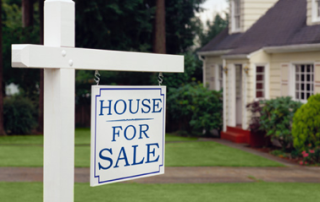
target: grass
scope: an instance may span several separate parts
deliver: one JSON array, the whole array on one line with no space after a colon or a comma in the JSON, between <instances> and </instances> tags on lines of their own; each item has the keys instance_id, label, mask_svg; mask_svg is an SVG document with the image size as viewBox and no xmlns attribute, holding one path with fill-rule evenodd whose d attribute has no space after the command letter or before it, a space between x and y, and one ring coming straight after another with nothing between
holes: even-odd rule
<instances>
[{"instance_id":1,"label":"grass","mask_svg":"<svg viewBox=\"0 0 320 202\"><path fill-rule=\"evenodd\" d=\"M75 183L75 202L96 202L100 201L117 202L144 202L151 201L155 202L170 201L178 202L193 201L210 202L214 201L225 202L231 202L235 201L240 202L254 201L265 202L299 202L303 201L310 202L318 201L320 197L320 184L306 183L276 183L257 182L253 183L227 183L207 184L148 184L126 183L121 183L101 186L92 188L86 183ZM18 182L0 182L0 201L21 202L19 201L30 202L43 202L42 191L43 187L42 183Z\"/></svg>"},{"instance_id":2,"label":"grass","mask_svg":"<svg viewBox=\"0 0 320 202\"><path fill-rule=\"evenodd\" d=\"M169 166L242 166L246 167L281 166L281 164L240 150L232 148L213 142L206 142L196 141L197 138L174 136L176 135L168 134L166 136L166 154L165 165ZM14 136L0 137L0 167L39 167L43 166L43 136L39 135L35 136ZM90 163L90 129L76 129L75 136L75 167L89 167Z\"/></svg>"},{"instance_id":3,"label":"grass","mask_svg":"<svg viewBox=\"0 0 320 202\"><path fill-rule=\"evenodd\" d=\"M253 154L249 153L233 148L225 146L215 142L187 142L183 143L171 144L173 143L166 144L166 166L214 166L249 167L265 167L282 166L282 164L269 160Z\"/></svg>"},{"instance_id":4,"label":"grass","mask_svg":"<svg viewBox=\"0 0 320 202\"><path fill-rule=\"evenodd\" d=\"M17 135L15 136L10 136L0 137L0 144L3 145L13 145L11 144L19 145L23 145L27 144L32 145L42 145L43 143L43 136L41 135ZM86 128L77 128L75 131L75 145L89 145L90 143L90 129ZM197 139L198 138L190 137L182 137L171 134L166 134L166 138L165 136L167 142L176 141L196 141Z\"/></svg>"},{"instance_id":5,"label":"grass","mask_svg":"<svg viewBox=\"0 0 320 202\"><path fill-rule=\"evenodd\" d=\"M270 167L275 166L282 166L282 164L236 149L232 148L213 142L184 142L180 143L170 143L166 144L165 165L173 167L174 166L227 166L261 167L266 166ZM0 167L41 167L43 164L43 146L0 146ZM89 167L90 155L90 146L75 146L75 167Z\"/></svg>"}]
</instances>

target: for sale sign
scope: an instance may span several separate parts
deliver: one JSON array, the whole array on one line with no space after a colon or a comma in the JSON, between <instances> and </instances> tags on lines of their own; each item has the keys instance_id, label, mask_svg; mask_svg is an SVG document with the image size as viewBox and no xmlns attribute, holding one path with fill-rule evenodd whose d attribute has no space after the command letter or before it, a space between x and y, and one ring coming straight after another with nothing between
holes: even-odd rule
<instances>
[{"instance_id":1,"label":"for sale sign","mask_svg":"<svg viewBox=\"0 0 320 202\"><path fill-rule=\"evenodd\" d=\"M157 175L164 173L165 128L166 91L166 87L162 86L121 86L92 86L91 119L91 151L90 182L91 186L95 186L110 183Z\"/></svg>"}]
</instances>

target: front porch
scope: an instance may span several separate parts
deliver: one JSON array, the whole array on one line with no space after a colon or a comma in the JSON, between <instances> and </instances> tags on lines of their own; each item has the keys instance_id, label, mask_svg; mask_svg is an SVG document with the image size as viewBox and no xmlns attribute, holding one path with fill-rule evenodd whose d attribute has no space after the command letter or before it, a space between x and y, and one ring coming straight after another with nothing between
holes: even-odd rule
<instances>
[{"instance_id":1,"label":"front porch","mask_svg":"<svg viewBox=\"0 0 320 202\"><path fill-rule=\"evenodd\" d=\"M250 131L248 130L244 130L241 125L237 125L236 127L227 126L226 129L226 131L222 131L221 134L221 139L223 139L231 141L235 143L245 143L249 144L250 140Z\"/></svg>"}]
</instances>

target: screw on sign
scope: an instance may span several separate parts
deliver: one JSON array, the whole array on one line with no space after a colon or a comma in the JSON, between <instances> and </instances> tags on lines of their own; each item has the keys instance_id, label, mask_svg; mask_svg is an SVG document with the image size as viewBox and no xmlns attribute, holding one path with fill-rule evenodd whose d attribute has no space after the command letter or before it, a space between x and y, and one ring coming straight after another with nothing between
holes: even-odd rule
<instances>
[{"instance_id":1,"label":"screw on sign","mask_svg":"<svg viewBox=\"0 0 320 202\"><path fill-rule=\"evenodd\" d=\"M131 71L142 72L184 72L183 56L164 55L158 54L128 52L74 48L75 44L75 3L70 0L46 0L44 6L44 46L38 45L12 45L12 67L21 68L44 68L44 202L72 202L74 198L74 114L75 105L74 101L75 87L75 69L94 70ZM148 131L158 130L164 133L161 129L165 123L163 119L160 125L159 120L165 116L164 110L156 116L148 118L146 114L139 114L140 118L148 120L136 120L136 122L142 121L150 127L147 131L143 125L141 129L151 138L143 138L144 144L149 145L140 151L140 148L134 144L131 145L131 151L137 151L135 162L138 163L144 158L143 164L149 165L149 169L153 171L157 167L157 171L151 172L151 175L158 171L164 158L158 150L157 145L151 145L154 143L147 141L165 141ZM139 167L140 165L132 165L134 161L134 157L127 157L128 165L124 156L124 148L121 152L121 147L114 145L113 150L119 152L117 158L108 156L110 152L102 152L102 156L108 158L114 158L116 165L124 167ZM117 128L115 132L115 142L124 142L120 138L124 139L131 142L142 140L138 138L138 131L141 128L136 128L137 132L136 137L131 140L127 140L123 137L125 128L123 123L129 123L128 121L108 122L102 118L98 120L107 123L121 123L122 129ZM163 103L165 102L165 87L159 87L150 94L161 98ZM135 94L143 96L147 93L138 94L137 91L131 90L129 94L134 97ZM132 169L128 179L134 178L136 169ZM98 173L101 179L108 176L103 173ZM133 136L133 127L128 127L127 134L130 130ZM103 127L109 127L109 124L99 124ZM148 175L148 172L142 172L141 176ZM106 93L102 89L100 96ZM110 135L102 137L110 139ZM109 163L106 159L102 164ZM110 131L106 134L114 134ZM144 153L144 157L139 155ZM147 97L144 99L153 99ZM119 131L119 137L116 135ZM156 160L159 154L159 160ZM95 96L97 100L100 98ZM160 164L156 166L156 162Z\"/></svg>"}]
</instances>

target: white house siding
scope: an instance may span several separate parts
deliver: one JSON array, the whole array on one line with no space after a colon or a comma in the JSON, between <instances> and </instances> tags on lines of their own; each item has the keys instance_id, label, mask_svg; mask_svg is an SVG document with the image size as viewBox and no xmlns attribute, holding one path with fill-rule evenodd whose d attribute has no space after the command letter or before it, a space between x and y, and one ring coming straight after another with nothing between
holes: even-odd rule
<instances>
[{"instance_id":1,"label":"white house siding","mask_svg":"<svg viewBox=\"0 0 320 202\"><path fill-rule=\"evenodd\" d=\"M312 19L312 0L306 0L307 2L307 9L306 7L307 11L307 25L312 25L313 24Z\"/></svg>"},{"instance_id":2,"label":"white house siding","mask_svg":"<svg viewBox=\"0 0 320 202\"><path fill-rule=\"evenodd\" d=\"M267 10L271 8L278 0L241 0L241 21L240 19L241 32L244 32L248 30L261 16L265 14ZM232 23L229 23L229 30L230 35L232 33L232 29L231 25ZM229 13L231 14L231 0L230 3L229 9ZM232 15L229 15L229 21L231 22L232 18Z\"/></svg>"},{"instance_id":3,"label":"white house siding","mask_svg":"<svg viewBox=\"0 0 320 202\"><path fill-rule=\"evenodd\" d=\"M320 51L314 51L314 52L292 53L284 53L270 54L270 98L275 98L281 96L282 96L281 89L281 65L282 67L284 63L289 65L289 71L293 68L291 64L300 63L311 63L315 64L315 72L316 70L315 81L320 81L320 73L318 76L318 72L320 72L320 65L316 65L320 63ZM320 86L316 86L315 89L315 93L320 93ZM289 96L289 91L288 94Z\"/></svg>"},{"instance_id":4,"label":"white house siding","mask_svg":"<svg viewBox=\"0 0 320 202\"><path fill-rule=\"evenodd\" d=\"M215 80L219 78L219 75L215 75L215 69L216 65L222 65L222 60L220 57L214 56L206 56L205 59L205 86L211 90L216 90L215 81Z\"/></svg>"}]
</instances>

